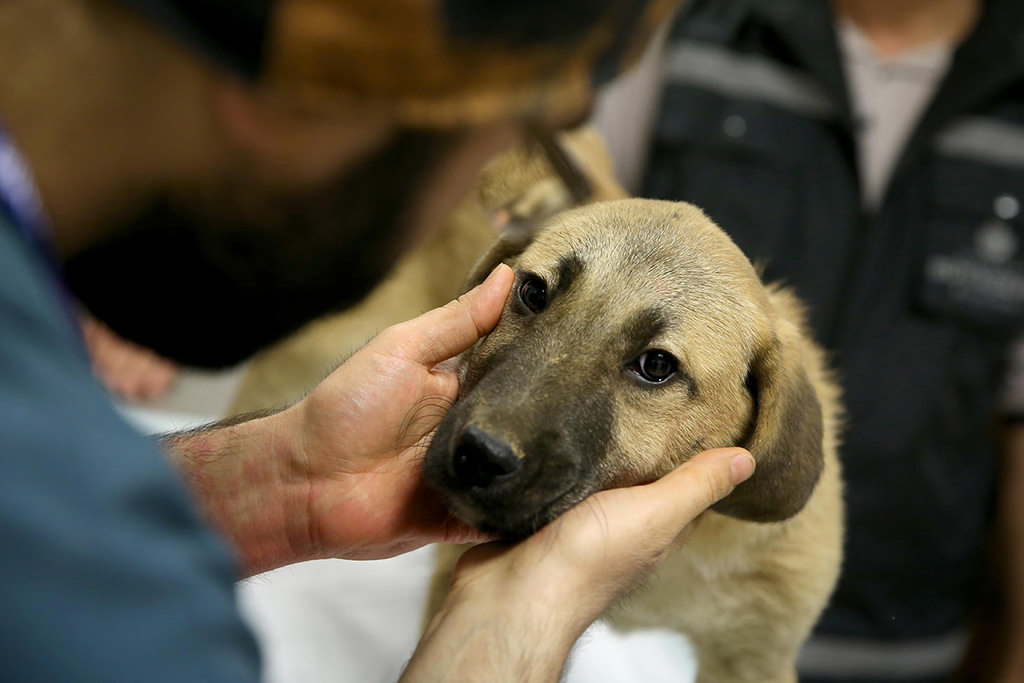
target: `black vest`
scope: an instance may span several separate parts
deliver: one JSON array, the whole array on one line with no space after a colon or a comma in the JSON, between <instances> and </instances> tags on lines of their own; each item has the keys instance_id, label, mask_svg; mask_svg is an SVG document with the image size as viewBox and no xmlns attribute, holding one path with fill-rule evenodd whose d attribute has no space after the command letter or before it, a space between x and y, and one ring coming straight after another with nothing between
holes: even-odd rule
<instances>
[{"instance_id":1,"label":"black vest","mask_svg":"<svg viewBox=\"0 0 1024 683\"><path fill-rule=\"evenodd\" d=\"M871 216L862 212L856 165L856 122L851 112L831 13L826 0L698 0L675 25L666 48L665 85L655 129L643 195L690 201L706 210L765 271L766 279L790 283L808 305L816 337L827 347L844 389L847 416L841 454L847 486L848 527L845 565L839 588L818 627L821 633L876 638L932 637L962 625L975 598L991 514L995 468L993 428L1007 345L1024 327L1024 3L1014 0L990 1L973 35L956 52L952 68L901 155L882 203Z\"/></svg>"}]
</instances>

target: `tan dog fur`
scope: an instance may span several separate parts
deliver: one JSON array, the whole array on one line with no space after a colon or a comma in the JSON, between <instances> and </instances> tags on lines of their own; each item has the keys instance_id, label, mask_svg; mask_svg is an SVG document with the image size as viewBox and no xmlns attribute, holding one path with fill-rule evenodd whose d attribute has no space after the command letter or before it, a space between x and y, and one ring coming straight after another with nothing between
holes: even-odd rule
<instances>
[{"instance_id":1,"label":"tan dog fur","mask_svg":"<svg viewBox=\"0 0 1024 683\"><path fill-rule=\"evenodd\" d=\"M558 214L522 253L499 242L477 268L476 279L502 259L517 270L517 281L498 328L462 357L462 396L441 427L427 455L426 476L450 497L452 508L468 522L492 529L522 529L515 517L516 501L541 511L540 524L594 490L649 481L707 447L745 445L759 462L755 476L703 517L688 544L671 555L650 583L609 615L616 628L663 627L686 634L697 648L701 683L767 683L796 681L795 657L832 591L840 567L842 526L840 471L836 453L840 395L826 368L823 354L807 335L800 303L788 290L764 286L741 251L699 210L687 204L623 199ZM484 504L468 486L452 485L450 456L467 424L488 432L510 446L520 460L553 459L559 467L540 466L520 492L497 493ZM676 356L689 379L659 386L638 385L624 368L637 349L664 349ZM538 314L515 300L522 281L536 275L548 283L550 304ZM429 608L434 611L445 593L460 547L442 549ZM637 311L662 310L668 323L640 340L628 340ZM608 430L594 453L574 454L572 440L587 430ZM574 400L587 395L607 394L611 408L597 403L567 417ZM550 487L561 498L551 507L546 479L574 477L586 483L567 492L565 480ZM558 283L568 254L583 264L566 288ZM552 429L564 431L540 443L535 435Z\"/></svg>"}]
</instances>

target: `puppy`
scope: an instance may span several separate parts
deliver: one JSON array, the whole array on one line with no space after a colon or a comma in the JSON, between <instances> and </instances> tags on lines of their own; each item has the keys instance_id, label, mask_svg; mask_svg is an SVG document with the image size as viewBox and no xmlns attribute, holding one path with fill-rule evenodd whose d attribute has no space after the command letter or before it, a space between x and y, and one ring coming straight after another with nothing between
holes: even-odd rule
<instances>
[{"instance_id":1,"label":"puppy","mask_svg":"<svg viewBox=\"0 0 1024 683\"><path fill-rule=\"evenodd\" d=\"M654 480L705 448L739 444L748 448L758 462L755 474L705 516L686 545L669 557L650 584L609 615L616 628L663 627L687 634L697 650L700 682L796 682L795 657L833 589L841 559L842 518L840 472L836 454L839 392L826 369L822 353L806 333L800 304L788 290L764 285L742 253L698 208L680 203L630 199L600 203L558 214L528 243L501 239L477 266L469 284L479 282L499 261L511 264L517 277L498 328L460 358L460 398L438 428L425 456L424 478L444 494L458 517L483 530L510 537L529 535L595 491ZM443 548L430 602L433 611L443 599L459 549Z\"/></svg>"}]
</instances>

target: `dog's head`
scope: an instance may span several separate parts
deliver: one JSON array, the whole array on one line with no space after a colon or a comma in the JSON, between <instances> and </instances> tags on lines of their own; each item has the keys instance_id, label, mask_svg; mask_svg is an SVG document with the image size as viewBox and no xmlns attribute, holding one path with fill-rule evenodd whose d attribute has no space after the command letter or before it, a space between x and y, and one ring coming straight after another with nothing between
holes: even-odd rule
<instances>
[{"instance_id":1,"label":"dog's head","mask_svg":"<svg viewBox=\"0 0 1024 683\"><path fill-rule=\"evenodd\" d=\"M471 276L471 285L502 260L514 267L517 279L497 329L460 358L461 397L440 425L426 454L425 477L446 496L457 515L483 530L513 537L530 534L596 490L651 481L705 448L739 444L749 449L757 461L756 474L715 507L718 512L751 521L784 520L803 508L823 468L821 407L802 363L800 330L775 310L764 286L743 254L700 210L688 204L643 200L624 200L599 204L559 214L527 244L499 241Z\"/></svg>"}]
</instances>

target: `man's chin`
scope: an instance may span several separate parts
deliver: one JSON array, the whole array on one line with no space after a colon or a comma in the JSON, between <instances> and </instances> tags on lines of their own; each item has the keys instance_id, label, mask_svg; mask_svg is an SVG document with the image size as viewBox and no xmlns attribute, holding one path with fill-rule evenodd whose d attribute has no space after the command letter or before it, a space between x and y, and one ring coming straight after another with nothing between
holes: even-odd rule
<instances>
[{"instance_id":1,"label":"man's chin","mask_svg":"<svg viewBox=\"0 0 1024 683\"><path fill-rule=\"evenodd\" d=\"M412 227L408 219L419 195L434 184L430 174L460 140L456 133L406 131L359 163L318 187L287 196L262 189L253 179L236 178L220 187L196 188L191 194L171 193L157 199L111 234L116 236L75 256L65 265L69 283L85 307L120 335L182 364L209 368L235 365L314 319L357 303L383 278L398 259Z\"/></svg>"},{"instance_id":2,"label":"man's chin","mask_svg":"<svg viewBox=\"0 0 1024 683\"><path fill-rule=\"evenodd\" d=\"M355 304L386 274L387 267L372 269L345 256L329 260L311 272L299 269L312 277L298 278L288 268L279 273L265 270L245 276L195 252L187 238L150 230L130 233L79 255L66 265L69 283L84 307L118 334L179 363L202 368L220 368L234 366L316 318Z\"/></svg>"}]
</instances>

